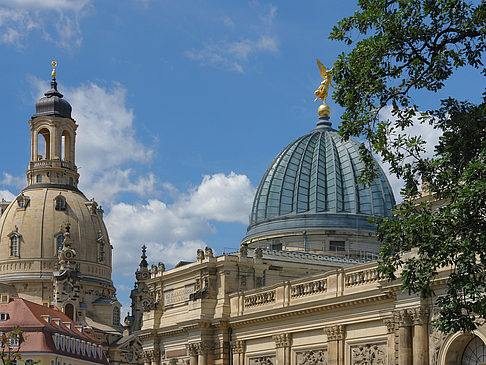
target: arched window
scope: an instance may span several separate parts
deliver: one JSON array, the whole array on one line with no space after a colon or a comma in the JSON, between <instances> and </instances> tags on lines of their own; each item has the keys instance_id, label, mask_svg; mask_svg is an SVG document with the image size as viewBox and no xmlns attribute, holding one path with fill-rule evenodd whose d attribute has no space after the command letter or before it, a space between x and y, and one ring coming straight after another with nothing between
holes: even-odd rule
<instances>
[{"instance_id":1,"label":"arched window","mask_svg":"<svg viewBox=\"0 0 486 365\"><path fill-rule=\"evenodd\" d=\"M59 234L56 239L56 255L63 248L64 236L63 234Z\"/></svg>"},{"instance_id":2,"label":"arched window","mask_svg":"<svg viewBox=\"0 0 486 365\"><path fill-rule=\"evenodd\" d=\"M68 303L65 307L64 310L65 314L72 320L74 320L74 306L72 304Z\"/></svg>"},{"instance_id":3,"label":"arched window","mask_svg":"<svg viewBox=\"0 0 486 365\"><path fill-rule=\"evenodd\" d=\"M44 128L38 132L37 145L37 160L48 159L50 159L50 133L48 129Z\"/></svg>"},{"instance_id":4,"label":"arched window","mask_svg":"<svg viewBox=\"0 0 486 365\"><path fill-rule=\"evenodd\" d=\"M117 326L120 325L120 309L118 307L114 307L113 310L113 325Z\"/></svg>"},{"instance_id":5,"label":"arched window","mask_svg":"<svg viewBox=\"0 0 486 365\"><path fill-rule=\"evenodd\" d=\"M476 336L469 343L466 347L463 354L461 365L480 365L486 363L486 346L480 338Z\"/></svg>"},{"instance_id":6,"label":"arched window","mask_svg":"<svg viewBox=\"0 0 486 365\"><path fill-rule=\"evenodd\" d=\"M68 131L63 131L61 138L61 159L65 161L71 161L71 137Z\"/></svg>"},{"instance_id":7,"label":"arched window","mask_svg":"<svg viewBox=\"0 0 486 365\"><path fill-rule=\"evenodd\" d=\"M64 197L60 195L56 197L55 202L55 209L58 210L65 210L66 208L66 201Z\"/></svg>"},{"instance_id":8,"label":"arched window","mask_svg":"<svg viewBox=\"0 0 486 365\"><path fill-rule=\"evenodd\" d=\"M18 236L15 235L10 238L10 256L18 257L19 255L19 240Z\"/></svg>"},{"instance_id":9,"label":"arched window","mask_svg":"<svg viewBox=\"0 0 486 365\"><path fill-rule=\"evenodd\" d=\"M42 181L42 176L43 175L39 174L36 176L36 181L37 183L41 183Z\"/></svg>"}]
</instances>

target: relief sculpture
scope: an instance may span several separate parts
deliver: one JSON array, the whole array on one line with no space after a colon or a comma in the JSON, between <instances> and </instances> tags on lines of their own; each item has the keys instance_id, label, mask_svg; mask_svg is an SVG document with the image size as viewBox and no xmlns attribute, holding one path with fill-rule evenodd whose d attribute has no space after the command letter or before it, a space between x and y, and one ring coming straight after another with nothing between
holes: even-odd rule
<instances>
[{"instance_id":1,"label":"relief sculpture","mask_svg":"<svg viewBox=\"0 0 486 365\"><path fill-rule=\"evenodd\" d=\"M275 362L275 357L273 356L264 356L260 357L250 358L249 360L250 365L273 365L277 362Z\"/></svg>"},{"instance_id":2,"label":"relief sculpture","mask_svg":"<svg viewBox=\"0 0 486 365\"><path fill-rule=\"evenodd\" d=\"M327 351L325 350L309 350L311 351L306 351L297 353L297 364L300 365L327 365Z\"/></svg>"},{"instance_id":3,"label":"relief sculpture","mask_svg":"<svg viewBox=\"0 0 486 365\"><path fill-rule=\"evenodd\" d=\"M386 344L368 344L366 345L361 345L352 347L351 356L351 365L386 365Z\"/></svg>"}]
</instances>

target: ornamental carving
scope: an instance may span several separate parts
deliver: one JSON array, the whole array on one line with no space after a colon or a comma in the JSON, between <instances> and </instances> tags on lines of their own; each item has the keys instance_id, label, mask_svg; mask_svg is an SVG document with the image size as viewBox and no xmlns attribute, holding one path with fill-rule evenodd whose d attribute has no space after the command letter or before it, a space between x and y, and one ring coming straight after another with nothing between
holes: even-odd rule
<instances>
[{"instance_id":1,"label":"ornamental carving","mask_svg":"<svg viewBox=\"0 0 486 365\"><path fill-rule=\"evenodd\" d=\"M276 363L275 358L275 356L261 356L263 357L258 357L250 358L249 360L249 364L252 365L273 365Z\"/></svg>"},{"instance_id":2,"label":"ornamental carving","mask_svg":"<svg viewBox=\"0 0 486 365\"><path fill-rule=\"evenodd\" d=\"M395 331L396 327L396 323L394 319L392 318L386 318L388 319L384 319L384 323L387 328L387 333L389 334L393 334Z\"/></svg>"},{"instance_id":3,"label":"ornamental carving","mask_svg":"<svg viewBox=\"0 0 486 365\"><path fill-rule=\"evenodd\" d=\"M205 354L209 354L213 352L214 350L214 342L209 340L205 340L198 343L197 344L197 350L198 354L202 355Z\"/></svg>"},{"instance_id":4,"label":"ornamental carving","mask_svg":"<svg viewBox=\"0 0 486 365\"><path fill-rule=\"evenodd\" d=\"M274 335L273 338L273 339L275 342L276 348L289 347L290 345L291 339L291 335L287 333L283 333L283 334Z\"/></svg>"},{"instance_id":5,"label":"ornamental carving","mask_svg":"<svg viewBox=\"0 0 486 365\"><path fill-rule=\"evenodd\" d=\"M387 361L386 356L386 344L368 344L364 345L355 346L351 348L351 365L386 365Z\"/></svg>"},{"instance_id":6,"label":"ornamental carving","mask_svg":"<svg viewBox=\"0 0 486 365\"><path fill-rule=\"evenodd\" d=\"M337 326L332 326L325 328L325 332L329 341L334 341L343 340L344 338L344 326L340 325L335 325Z\"/></svg>"},{"instance_id":7,"label":"ornamental carving","mask_svg":"<svg viewBox=\"0 0 486 365\"><path fill-rule=\"evenodd\" d=\"M191 343L190 344L186 344L186 346L187 352L189 356L197 356L198 354L198 348L197 344Z\"/></svg>"},{"instance_id":8,"label":"ornamental carving","mask_svg":"<svg viewBox=\"0 0 486 365\"><path fill-rule=\"evenodd\" d=\"M246 344L245 340L236 340L231 343L232 352L236 354L237 353L244 353Z\"/></svg>"},{"instance_id":9,"label":"ornamental carving","mask_svg":"<svg viewBox=\"0 0 486 365\"><path fill-rule=\"evenodd\" d=\"M410 310L408 309L402 309L404 310L400 310L395 313L395 316L399 326L402 327L404 327L411 326L413 323L412 319L410 315Z\"/></svg>"},{"instance_id":10,"label":"ornamental carving","mask_svg":"<svg viewBox=\"0 0 486 365\"><path fill-rule=\"evenodd\" d=\"M429 326L429 361L430 365L439 365L439 356L440 350L447 336L448 335L438 330L433 326ZM434 320L439 316L439 312L434 312L432 318Z\"/></svg>"},{"instance_id":11,"label":"ornamental carving","mask_svg":"<svg viewBox=\"0 0 486 365\"><path fill-rule=\"evenodd\" d=\"M410 316L412 321L413 321L414 325L422 325L428 323L429 316L429 312L427 308L422 306L420 307L414 308L409 311Z\"/></svg>"},{"instance_id":12,"label":"ornamental carving","mask_svg":"<svg viewBox=\"0 0 486 365\"><path fill-rule=\"evenodd\" d=\"M297 365L327 365L327 351L325 350L311 350L307 351L299 352L296 354L297 360Z\"/></svg>"}]
</instances>

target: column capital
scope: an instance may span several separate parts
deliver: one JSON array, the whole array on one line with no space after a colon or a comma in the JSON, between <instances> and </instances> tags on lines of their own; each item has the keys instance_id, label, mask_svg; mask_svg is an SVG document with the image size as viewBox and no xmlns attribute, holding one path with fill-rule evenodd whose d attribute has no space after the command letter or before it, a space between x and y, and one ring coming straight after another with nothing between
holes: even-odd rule
<instances>
[{"instance_id":1,"label":"column capital","mask_svg":"<svg viewBox=\"0 0 486 365\"><path fill-rule=\"evenodd\" d=\"M289 347L291 342L291 335L288 333L284 333L280 334L272 336L272 337L275 342L276 348Z\"/></svg>"},{"instance_id":2,"label":"column capital","mask_svg":"<svg viewBox=\"0 0 486 365\"><path fill-rule=\"evenodd\" d=\"M197 351L199 355L203 355L212 353L214 350L214 342L210 340L204 340L198 343L197 344Z\"/></svg>"},{"instance_id":3,"label":"column capital","mask_svg":"<svg viewBox=\"0 0 486 365\"><path fill-rule=\"evenodd\" d=\"M410 316L410 310L408 309L403 309L395 312L395 316L396 320L398 323L399 327L405 327L412 326L413 322Z\"/></svg>"},{"instance_id":4,"label":"column capital","mask_svg":"<svg viewBox=\"0 0 486 365\"><path fill-rule=\"evenodd\" d=\"M190 344L186 344L186 349L189 356L197 356L198 354L198 348L197 344L193 343L188 343Z\"/></svg>"},{"instance_id":5,"label":"column capital","mask_svg":"<svg viewBox=\"0 0 486 365\"><path fill-rule=\"evenodd\" d=\"M324 330L328 338L328 341L334 341L343 340L344 338L344 334L345 330L343 325L334 325L336 326L331 326L324 328Z\"/></svg>"},{"instance_id":6,"label":"column capital","mask_svg":"<svg viewBox=\"0 0 486 365\"><path fill-rule=\"evenodd\" d=\"M429 312L428 308L424 306L422 306L411 309L409 313L414 325L422 325L428 323L429 317Z\"/></svg>"},{"instance_id":7,"label":"column capital","mask_svg":"<svg viewBox=\"0 0 486 365\"><path fill-rule=\"evenodd\" d=\"M232 351L234 354L239 353L237 354L243 353L245 352L246 346L246 341L244 340L234 340L236 341L232 341L231 344Z\"/></svg>"}]
</instances>

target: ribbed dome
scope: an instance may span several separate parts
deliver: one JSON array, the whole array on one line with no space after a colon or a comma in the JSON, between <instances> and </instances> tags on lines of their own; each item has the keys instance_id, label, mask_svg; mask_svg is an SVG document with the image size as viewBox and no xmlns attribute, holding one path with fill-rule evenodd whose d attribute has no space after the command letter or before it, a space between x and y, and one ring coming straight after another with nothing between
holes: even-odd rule
<instances>
[{"instance_id":1,"label":"ribbed dome","mask_svg":"<svg viewBox=\"0 0 486 365\"><path fill-rule=\"evenodd\" d=\"M376 164L379 176L367 188L358 183L358 177L364 165L360 158L359 143L353 140L343 141L336 131L330 127L330 123L321 121L316 129L290 143L273 161L265 173L257 190L251 213L247 236L268 233L273 230L286 229L285 224L295 225L304 228L308 227L321 228L347 228L356 229L356 217L365 222L368 216L390 216L395 202L391 188L381 168ZM299 222L295 222L297 217Z\"/></svg>"},{"instance_id":2,"label":"ribbed dome","mask_svg":"<svg viewBox=\"0 0 486 365\"><path fill-rule=\"evenodd\" d=\"M70 104L64 99L62 94L57 90L57 82L52 80L51 85L51 89L44 94L45 96L39 99L36 104L36 112L35 116L56 116L60 117L71 118L71 114L72 108Z\"/></svg>"}]
</instances>

